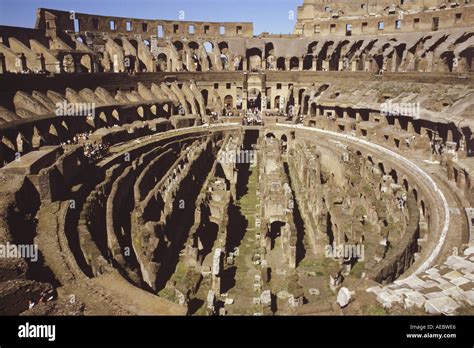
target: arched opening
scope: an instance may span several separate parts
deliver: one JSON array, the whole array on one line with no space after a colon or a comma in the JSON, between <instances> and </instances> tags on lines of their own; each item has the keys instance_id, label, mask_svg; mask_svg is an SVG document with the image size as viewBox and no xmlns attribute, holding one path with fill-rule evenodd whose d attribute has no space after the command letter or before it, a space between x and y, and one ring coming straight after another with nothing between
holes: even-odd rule
<instances>
[{"instance_id":1,"label":"arched opening","mask_svg":"<svg viewBox=\"0 0 474 348\"><path fill-rule=\"evenodd\" d=\"M230 110L234 108L233 97L230 95L226 95L224 99L224 107L228 110Z\"/></svg>"},{"instance_id":2,"label":"arched opening","mask_svg":"<svg viewBox=\"0 0 474 348\"><path fill-rule=\"evenodd\" d=\"M207 89L203 89L202 91L201 89L201 94L204 100L204 103L207 108L208 102L208 97L209 93Z\"/></svg>"},{"instance_id":3,"label":"arched opening","mask_svg":"<svg viewBox=\"0 0 474 348\"><path fill-rule=\"evenodd\" d=\"M299 70L299 59L296 57L292 57L290 60L290 70Z\"/></svg>"},{"instance_id":4,"label":"arched opening","mask_svg":"<svg viewBox=\"0 0 474 348\"><path fill-rule=\"evenodd\" d=\"M285 70L285 58L283 57L281 57L277 59L277 70Z\"/></svg>"},{"instance_id":5,"label":"arched opening","mask_svg":"<svg viewBox=\"0 0 474 348\"><path fill-rule=\"evenodd\" d=\"M192 41L190 42L189 42L188 46L190 49L194 51L194 50L198 50L199 48L199 44L197 42L193 41Z\"/></svg>"},{"instance_id":6,"label":"arched opening","mask_svg":"<svg viewBox=\"0 0 474 348\"><path fill-rule=\"evenodd\" d=\"M398 183L398 179L397 172L393 169L392 169L389 174L392 178L395 183Z\"/></svg>"},{"instance_id":7,"label":"arched opening","mask_svg":"<svg viewBox=\"0 0 474 348\"><path fill-rule=\"evenodd\" d=\"M203 46L204 48L207 53L212 53L213 51L213 47L214 47L212 43L208 41L206 42L204 42Z\"/></svg>"},{"instance_id":8,"label":"arched opening","mask_svg":"<svg viewBox=\"0 0 474 348\"><path fill-rule=\"evenodd\" d=\"M177 41L173 42L173 44L174 46L178 52L182 51L184 48L184 46L182 42L180 41Z\"/></svg>"},{"instance_id":9,"label":"arched opening","mask_svg":"<svg viewBox=\"0 0 474 348\"><path fill-rule=\"evenodd\" d=\"M379 162L378 165L378 167L380 171L384 176L385 174L384 166L382 162Z\"/></svg>"},{"instance_id":10,"label":"arched opening","mask_svg":"<svg viewBox=\"0 0 474 348\"><path fill-rule=\"evenodd\" d=\"M288 139L287 137L284 133L281 137L280 142L281 140L281 150L284 152L288 151L287 150L288 143L287 145Z\"/></svg>"},{"instance_id":11,"label":"arched opening","mask_svg":"<svg viewBox=\"0 0 474 348\"><path fill-rule=\"evenodd\" d=\"M144 118L144 108L141 106L140 105L137 109L137 113L140 118Z\"/></svg>"},{"instance_id":12,"label":"arched opening","mask_svg":"<svg viewBox=\"0 0 474 348\"><path fill-rule=\"evenodd\" d=\"M280 97L282 96L276 96L274 100L274 108L279 109L283 109L284 107L284 105L281 105L282 100L284 100Z\"/></svg>"},{"instance_id":13,"label":"arched opening","mask_svg":"<svg viewBox=\"0 0 474 348\"><path fill-rule=\"evenodd\" d=\"M229 64L228 58L225 54L221 53L220 57L222 64L222 66L224 70L228 70Z\"/></svg>"},{"instance_id":14,"label":"arched opening","mask_svg":"<svg viewBox=\"0 0 474 348\"><path fill-rule=\"evenodd\" d=\"M305 95L303 100L303 104L302 109L303 107L302 113L303 115L307 115L309 110L309 101L310 97L309 95Z\"/></svg>"},{"instance_id":15,"label":"arched opening","mask_svg":"<svg viewBox=\"0 0 474 348\"><path fill-rule=\"evenodd\" d=\"M407 180L405 178L403 181L403 186L406 192L409 192L409 185Z\"/></svg>"},{"instance_id":16,"label":"arched opening","mask_svg":"<svg viewBox=\"0 0 474 348\"><path fill-rule=\"evenodd\" d=\"M160 53L157 57L157 69L159 72L163 72L167 71L167 62L168 60L166 54L162 53Z\"/></svg>"},{"instance_id":17,"label":"arched opening","mask_svg":"<svg viewBox=\"0 0 474 348\"><path fill-rule=\"evenodd\" d=\"M248 93L248 107L249 109L253 109L258 108L256 109L261 110L261 93L258 89L254 88L252 88Z\"/></svg>"},{"instance_id":18,"label":"arched opening","mask_svg":"<svg viewBox=\"0 0 474 348\"><path fill-rule=\"evenodd\" d=\"M73 56L70 54L66 54L63 58L63 68L66 73L74 73L75 71L75 64Z\"/></svg>"},{"instance_id":19,"label":"arched opening","mask_svg":"<svg viewBox=\"0 0 474 348\"><path fill-rule=\"evenodd\" d=\"M416 201L418 202L418 194L416 189L414 187L412 191Z\"/></svg>"},{"instance_id":20,"label":"arched opening","mask_svg":"<svg viewBox=\"0 0 474 348\"><path fill-rule=\"evenodd\" d=\"M303 62L303 70L312 70L313 55L311 54L309 54L305 56Z\"/></svg>"},{"instance_id":21,"label":"arched opening","mask_svg":"<svg viewBox=\"0 0 474 348\"><path fill-rule=\"evenodd\" d=\"M298 93L298 104L301 105L302 105L303 97L303 95L305 91L305 89L300 89Z\"/></svg>"},{"instance_id":22,"label":"arched opening","mask_svg":"<svg viewBox=\"0 0 474 348\"><path fill-rule=\"evenodd\" d=\"M258 48L252 48L247 50L248 70L253 71L257 71L261 69L262 65L262 51Z\"/></svg>"}]
</instances>

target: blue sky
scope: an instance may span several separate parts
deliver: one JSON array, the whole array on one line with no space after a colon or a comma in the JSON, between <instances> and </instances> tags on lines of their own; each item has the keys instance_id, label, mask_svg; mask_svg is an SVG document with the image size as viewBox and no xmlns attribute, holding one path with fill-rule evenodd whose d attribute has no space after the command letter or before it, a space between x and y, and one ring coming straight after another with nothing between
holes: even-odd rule
<instances>
[{"instance_id":1,"label":"blue sky","mask_svg":"<svg viewBox=\"0 0 474 348\"><path fill-rule=\"evenodd\" d=\"M254 23L254 33L258 34L265 31L273 33L292 33L295 23L297 6L302 4L304 0L0 0L0 25L4 25L28 27L33 27L35 22L35 9L41 7L103 15L150 19L179 19L180 11L184 11L185 20L198 21L249 21ZM294 19L289 18L289 11L294 11Z\"/></svg>"}]
</instances>

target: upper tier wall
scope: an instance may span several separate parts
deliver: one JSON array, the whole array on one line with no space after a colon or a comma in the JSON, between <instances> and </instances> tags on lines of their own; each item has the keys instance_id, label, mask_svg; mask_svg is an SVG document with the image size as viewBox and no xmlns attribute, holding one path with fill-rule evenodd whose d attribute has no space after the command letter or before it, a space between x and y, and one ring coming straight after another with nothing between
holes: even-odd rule
<instances>
[{"instance_id":1,"label":"upper tier wall","mask_svg":"<svg viewBox=\"0 0 474 348\"><path fill-rule=\"evenodd\" d=\"M308 10L298 12L298 20L295 29L295 34L299 34L307 37L312 37L368 35L372 36L385 34L430 31L434 31L457 28L471 27L474 22L474 6L468 6L449 8L435 8L423 11L402 11L399 7L395 7L390 11L380 11L361 14L351 11L345 11L343 15L339 16L334 16L328 11L324 17L316 11L314 16L307 14Z\"/></svg>"},{"instance_id":2,"label":"upper tier wall","mask_svg":"<svg viewBox=\"0 0 474 348\"><path fill-rule=\"evenodd\" d=\"M73 13L49 9L37 9L36 28L45 30L54 29L73 32L77 29L82 32L98 32L118 34L143 35L149 36L150 35L159 36L158 28L161 26L163 37L173 37L192 36L209 38L218 37L253 37L253 23L245 22L207 22L185 21L161 20L152 20L94 15L79 13ZM75 28L75 18L78 22L78 27Z\"/></svg>"}]
</instances>

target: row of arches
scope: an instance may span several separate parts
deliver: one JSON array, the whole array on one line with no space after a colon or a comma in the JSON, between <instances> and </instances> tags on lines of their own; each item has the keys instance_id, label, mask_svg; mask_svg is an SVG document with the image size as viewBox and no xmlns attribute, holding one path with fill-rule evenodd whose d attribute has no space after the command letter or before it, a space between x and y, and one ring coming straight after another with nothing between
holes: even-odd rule
<instances>
[{"instance_id":1,"label":"row of arches","mask_svg":"<svg viewBox=\"0 0 474 348\"><path fill-rule=\"evenodd\" d=\"M45 145L57 145L72 139L77 134L96 130L100 128L129 124L137 120L147 120L161 117L168 118L172 115L174 106L170 103L162 104L142 105L135 108L127 108L105 107L97 108L95 117L76 117L60 116L35 122L27 123L18 127L6 129L0 135L0 165L2 166L16 159L21 155Z\"/></svg>"}]
</instances>

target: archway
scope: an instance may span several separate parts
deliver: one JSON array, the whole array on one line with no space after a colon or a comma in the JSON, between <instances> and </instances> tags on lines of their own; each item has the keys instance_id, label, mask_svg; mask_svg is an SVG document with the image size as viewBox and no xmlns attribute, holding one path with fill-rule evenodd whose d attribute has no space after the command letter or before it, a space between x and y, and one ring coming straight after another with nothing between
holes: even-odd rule
<instances>
[{"instance_id":1,"label":"archway","mask_svg":"<svg viewBox=\"0 0 474 348\"><path fill-rule=\"evenodd\" d=\"M224 105L225 109L232 109L234 108L233 97L230 95L226 95L224 99Z\"/></svg>"},{"instance_id":2,"label":"archway","mask_svg":"<svg viewBox=\"0 0 474 348\"><path fill-rule=\"evenodd\" d=\"M277 70L285 70L285 58L283 57L281 57L277 59Z\"/></svg>"},{"instance_id":3,"label":"archway","mask_svg":"<svg viewBox=\"0 0 474 348\"><path fill-rule=\"evenodd\" d=\"M248 95L248 108L251 109L258 108L256 109L261 110L261 93L258 89L254 88L253 88L249 90Z\"/></svg>"},{"instance_id":4,"label":"archway","mask_svg":"<svg viewBox=\"0 0 474 348\"><path fill-rule=\"evenodd\" d=\"M247 50L248 70L252 71L256 71L261 69L262 65L262 51L258 48L252 48Z\"/></svg>"},{"instance_id":5,"label":"archway","mask_svg":"<svg viewBox=\"0 0 474 348\"><path fill-rule=\"evenodd\" d=\"M162 53L160 53L157 57L157 70L160 72L165 72L167 69L167 62L168 60L166 54Z\"/></svg>"},{"instance_id":6,"label":"archway","mask_svg":"<svg viewBox=\"0 0 474 348\"><path fill-rule=\"evenodd\" d=\"M296 57L292 57L290 60L290 70L299 70L299 59Z\"/></svg>"}]
</instances>

